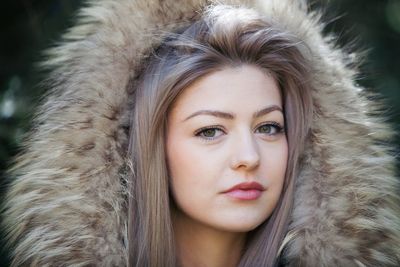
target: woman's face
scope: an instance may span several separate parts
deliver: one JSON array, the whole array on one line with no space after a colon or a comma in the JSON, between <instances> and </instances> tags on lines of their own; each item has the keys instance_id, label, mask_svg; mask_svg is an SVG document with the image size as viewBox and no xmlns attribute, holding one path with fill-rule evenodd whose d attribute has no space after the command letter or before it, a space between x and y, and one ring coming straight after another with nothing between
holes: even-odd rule
<instances>
[{"instance_id":1,"label":"woman's face","mask_svg":"<svg viewBox=\"0 0 400 267\"><path fill-rule=\"evenodd\" d=\"M166 142L167 156L172 194L178 210L178 217L216 229L234 232L247 232L258 226L270 216L278 201L284 181L288 154L287 140L284 131L284 120L281 96L275 80L256 67L245 65L237 68L228 68L211 74L200 79L186 89L177 99L168 115L168 125Z\"/></svg>"}]
</instances>

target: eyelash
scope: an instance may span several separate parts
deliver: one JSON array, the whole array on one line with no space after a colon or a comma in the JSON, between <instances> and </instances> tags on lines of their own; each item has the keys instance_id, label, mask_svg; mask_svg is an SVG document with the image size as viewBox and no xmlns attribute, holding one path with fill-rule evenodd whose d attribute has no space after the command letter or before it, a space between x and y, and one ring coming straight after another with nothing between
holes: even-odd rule
<instances>
[{"instance_id":1,"label":"eyelash","mask_svg":"<svg viewBox=\"0 0 400 267\"><path fill-rule=\"evenodd\" d=\"M219 130L225 133L225 132L221 126L217 125L211 125L213 126L209 126L198 129L195 133L195 136L198 137L207 142L215 139L219 137L209 137L201 136L201 134L208 130ZM264 123L257 126L256 129L259 129L260 127L267 126L273 127L276 129L276 133L272 134L268 134L268 136L273 136L277 135L282 134L285 132L284 127L282 127L279 123L275 122L266 122L268 123Z\"/></svg>"}]
</instances>

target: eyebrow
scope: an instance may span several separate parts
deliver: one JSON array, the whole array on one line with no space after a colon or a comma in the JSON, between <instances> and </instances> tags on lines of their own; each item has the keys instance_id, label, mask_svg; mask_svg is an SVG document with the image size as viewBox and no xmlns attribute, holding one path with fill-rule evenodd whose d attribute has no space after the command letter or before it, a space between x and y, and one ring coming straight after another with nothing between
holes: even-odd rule
<instances>
[{"instance_id":1,"label":"eyebrow","mask_svg":"<svg viewBox=\"0 0 400 267\"><path fill-rule=\"evenodd\" d=\"M182 122L189 120L189 119L199 115L208 115L217 117L225 119L229 119L231 120L235 118L235 115L231 113L224 112L215 110L201 110L195 112L183 120ZM253 114L253 119L254 119L267 114L273 111L279 111L283 113L283 112L282 108L276 105L272 105L258 111Z\"/></svg>"}]
</instances>

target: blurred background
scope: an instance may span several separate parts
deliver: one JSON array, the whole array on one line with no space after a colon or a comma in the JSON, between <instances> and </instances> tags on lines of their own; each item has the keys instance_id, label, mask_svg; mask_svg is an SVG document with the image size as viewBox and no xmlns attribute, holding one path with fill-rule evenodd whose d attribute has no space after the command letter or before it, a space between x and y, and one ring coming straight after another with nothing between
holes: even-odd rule
<instances>
[{"instance_id":1,"label":"blurred background","mask_svg":"<svg viewBox=\"0 0 400 267\"><path fill-rule=\"evenodd\" d=\"M40 98L47 89L38 86L45 74L39 72L35 65L43 59L43 50L57 43L60 39L60 35L74 23L76 11L84 2L80 0L2 0L0 12L0 127L0 204L8 183L4 172L9 166L10 160L18 151L18 147L24 135L31 127L30 121ZM368 52L361 69L361 74L358 82L372 92L378 92L386 102L385 114L389 121L399 133L400 126L400 0L312 0L311 8L316 9L321 9L325 12L324 20L327 24L325 32L335 32L339 44L349 49ZM9 266L7 249L2 242L2 237L0 231L0 266ZM393 144L394 150L399 151L400 140L395 140Z\"/></svg>"}]
</instances>

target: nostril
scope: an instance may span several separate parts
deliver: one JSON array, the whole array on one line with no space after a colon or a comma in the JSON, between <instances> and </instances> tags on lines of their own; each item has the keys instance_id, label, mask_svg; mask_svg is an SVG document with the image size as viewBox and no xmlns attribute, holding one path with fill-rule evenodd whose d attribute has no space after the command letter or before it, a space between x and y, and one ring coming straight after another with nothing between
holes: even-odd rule
<instances>
[{"instance_id":1,"label":"nostril","mask_svg":"<svg viewBox=\"0 0 400 267\"><path fill-rule=\"evenodd\" d=\"M235 168L253 168L259 165L260 161L260 157L258 153L255 151L249 153L249 151L246 153L240 153L235 156L232 160L232 167Z\"/></svg>"}]
</instances>

